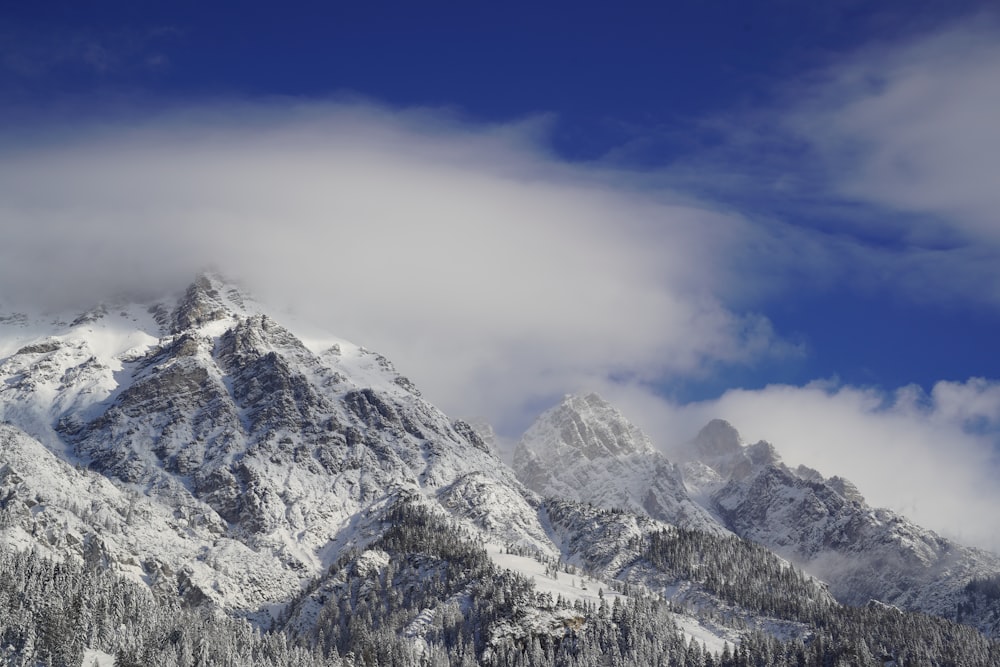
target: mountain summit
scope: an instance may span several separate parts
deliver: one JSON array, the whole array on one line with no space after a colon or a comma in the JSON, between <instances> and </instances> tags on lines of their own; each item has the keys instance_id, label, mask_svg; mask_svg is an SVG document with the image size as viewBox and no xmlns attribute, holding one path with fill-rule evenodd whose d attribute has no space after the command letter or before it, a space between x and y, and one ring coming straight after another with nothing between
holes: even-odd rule
<instances>
[{"instance_id":1,"label":"mountain summit","mask_svg":"<svg viewBox=\"0 0 1000 667\"><path fill-rule=\"evenodd\" d=\"M515 448L513 466L519 478L530 488L545 496L567 498L604 507L625 509L642 513L671 524L720 534L727 532L704 509L692 501L685 489L679 468L654 449L648 436L626 419L622 413L595 393L579 396L567 396L560 404L541 415L524 434Z\"/></svg>"},{"instance_id":2,"label":"mountain summit","mask_svg":"<svg viewBox=\"0 0 1000 667\"><path fill-rule=\"evenodd\" d=\"M414 386L383 357L343 340L331 339L314 350L266 314L261 306L235 286L214 275L201 275L178 298L151 303L102 306L77 316L12 318L0 333L14 353L0 360L0 407L3 417L73 464L82 464L170 507L177 527L141 549L147 559L172 571L193 567L188 579L215 582L201 587L201 594L225 607L278 601L288 595L287 580L322 571L346 545L364 543L358 519L407 490L503 541L517 541L548 552L553 548L536 520L535 500L495 458L467 424L452 421L420 397ZM269 562L270 573L249 589L235 573L241 559ZM174 542L189 532L207 541L205 556L192 564ZM505 498L501 505L476 498L478 491Z\"/></svg>"}]
</instances>

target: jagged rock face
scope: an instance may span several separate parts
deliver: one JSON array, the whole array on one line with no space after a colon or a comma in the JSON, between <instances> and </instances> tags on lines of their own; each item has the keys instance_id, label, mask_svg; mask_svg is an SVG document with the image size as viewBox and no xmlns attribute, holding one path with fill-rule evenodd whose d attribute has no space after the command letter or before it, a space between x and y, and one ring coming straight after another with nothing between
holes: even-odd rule
<instances>
[{"instance_id":1,"label":"jagged rock face","mask_svg":"<svg viewBox=\"0 0 1000 667\"><path fill-rule=\"evenodd\" d=\"M647 515L672 524L716 532L726 531L689 497L684 487L678 468L665 457L654 450L648 436L626 419L619 411L595 394L568 397L558 406L540 416L521 439L514 453L514 469L525 484L542 495L592 503L601 507L625 509Z\"/></svg>"},{"instance_id":2,"label":"jagged rock face","mask_svg":"<svg viewBox=\"0 0 1000 667\"><path fill-rule=\"evenodd\" d=\"M904 608L953 617L959 602L965 598L964 587L971 579L985 577L1000 571L1000 558L979 550L962 547L887 510L870 508L854 485L840 477L825 479L815 471L804 467L794 472L780 463L760 467L749 478L732 479L712 496L716 512L735 533L771 548L828 582L834 595L844 603L860 605L873 598Z\"/></svg>"},{"instance_id":3,"label":"jagged rock face","mask_svg":"<svg viewBox=\"0 0 1000 667\"><path fill-rule=\"evenodd\" d=\"M1000 558L983 551L962 547L915 525L891 511L870 508L857 488L849 481L840 477L825 478L817 471L802 465L793 470L784 465L769 442L741 447L739 435L727 422L715 421L709 424L685 451L706 457L701 461L689 461L684 468L689 487L699 487L696 497L734 533L770 548L828 583L837 600L858 606L874 598L904 608L955 618L956 607L966 598L964 588L971 579L987 577L1000 570ZM986 611L980 620L966 616L965 621L983 628L989 627Z\"/></svg>"},{"instance_id":4,"label":"jagged rock face","mask_svg":"<svg viewBox=\"0 0 1000 667\"><path fill-rule=\"evenodd\" d=\"M695 447L702 458L712 458L735 454L741 449L741 439L737 430L725 420L715 419L702 428L694 440Z\"/></svg>"},{"instance_id":5,"label":"jagged rock face","mask_svg":"<svg viewBox=\"0 0 1000 667\"><path fill-rule=\"evenodd\" d=\"M763 441L750 445L744 445L738 431L727 421L716 418L707 424L690 443L677 449L673 454L678 460L687 464L685 477L690 490L696 493L712 490L722 481L731 477L740 478L746 477L757 467L777 463L781 459L771 444ZM699 470L700 466L706 466L718 476Z\"/></svg>"},{"instance_id":6,"label":"jagged rock face","mask_svg":"<svg viewBox=\"0 0 1000 667\"><path fill-rule=\"evenodd\" d=\"M474 425L462 420L455 420L452 424L453 428L475 446L485 452L495 456L497 455L495 444L495 435L490 424L480 424Z\"/></svg>"},{"instance_id":7,"label":"jagged rock face","mask_svg":"<svg viewBox=\"0 0 1000 667\"><path fill-rule=\"evenodd\" d=\"M802 465L793 470L783 464L774 447L765 441L743 446L738 431L725 421L713 420L687 445L677 450L684 463L685 483L702 505L734 533L770 548L828 583L833 594L842 602L861 605L875 598L904 608L953 617L969 580L996 573L1000 560L991 554L961 547L887 510L871 509L853 483L840 477L825 478L817 471ZM973 624L987 628L988 622L965 618Z\"/></svg>"},{"instance_id":8,"label":"jagged rock face","mask_svg":"<svg viewBox=\"0 0 1000 667\"><path fill-rule=\"evenodd\" d=\"M643 432L633 425L615 408L594 393L581 396L569 396L559 405L546 413L525 435L524 441L530 441L555 454L562 452L572 452L574 456L581 454L591 460L604 457L637 453L650 453L654 451L650 440Z\"/></svg>"},{"instance_id":9,"label":"jagged rock face","mask_svg":"<svg viewBox=\"0 0 1000 667\"><path fill-rule=\"evenodd\" d=\"M485 449L499 458L501 456L498 446L497 435L491 423L484 417L475 417L467 419L455 421L456 428L467 429L471 432L469 437L477 440L482 443Z\"/></svg>"},{"instance_id":10,"label":"jagged rock face","mask_svg":"<svg viewBox=\"0 0 1000 667\"><path fill-rule=\"evenodd\" d=\"M648 437L626 419L619 411L595 394L582 396L568 396L557 406L540 416L524 435L515 449L514 466L522 480L531 488L542 488L558 482L553 473L575 466L581 461L598 461L635 454L648 454L654 451Z\"/></svg>"},{"instance_id":11,"label":"jagged rock face","mask_svg":"<svg viewBox=\"0 0 1000 667\"><path fill-rule=\"evenodd\" d=\"M378 510L402 491L419 493L475 530L504 542L523 542L548 553L554 549L538 521L535 496L525 489L465 422L453 422L419 396L418 390L383 357L343 341L314 352L237 290L214 276L201 276L178 301L97 309L65 322L39 324L50 333L40 337L19 321L7 323L26 333L9 344L12 353L0 359L3 416L29 429L54 451L67 451L92 469L154 496L189 526L212 526L192 538L207 540L214 576L199 566L186 569L182 555L167 564L173 572L182 572L191 586L218 576L238 587L235 559L248 547L281 572L253 600L290 596L289 582L319 571L347 545L361 544L378 530ZM211 600L220 597L209 588L201 592Z\"/></svg>"},{"instance_id":12,"label":"jagged rock face","mask_svg":"<svg viewBox=\"0 0 1000 667\"><path fill-rule=\"evenodd\" d=\"M173 333L180 333L207 323L224 319L232 313L231 306L242 307L242 296L234 286L226 286L207 275L201 275L191 284L173 312L171 318Z\"/></svg>"},{"instance_id":13,"label":"jagged rock face","mask_svg":"<svg viewBox=\"0 0 1000 667\"><path fill-rule=\"evenodd\" d=\"M328 505L322 498L297 497L288 480L300 478L300 486L326 486L353 511L383 496L399 484L436 487L447 483L462 471L494 466L482 441L469 429L453 425L438 411L421 400L385 359L356 348L354 361L372 355L380 386L359 386L350 380L343 346L334 354L319 357L267 315L245 310L245 299L233 288L204 276L190 287L171 315L172 333L126 368L132 379L106 410L90 422L62 432L98 468L131 483L173 487L208 503L241 534L260 536L286 528L291 505ZM497 472L502 482L518 486L509 473ZM274 479L274 466L289 470L281 479Z\"/></svg>"}]
</instances>

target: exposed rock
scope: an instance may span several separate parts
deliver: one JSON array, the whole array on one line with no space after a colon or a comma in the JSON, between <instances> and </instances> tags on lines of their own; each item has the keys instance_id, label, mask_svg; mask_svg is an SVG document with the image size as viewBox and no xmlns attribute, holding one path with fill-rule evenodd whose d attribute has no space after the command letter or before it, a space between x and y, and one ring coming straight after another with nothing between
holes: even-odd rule
<instances>
[{"instance_id":1,"label":"exposed rock","mask_svg":"<svg viewBox=\"0 0 1000 667\"><path fill-rule=\"evenodd\" d=\"M514 452L514 469L525 485L543 495L593 503L601 507L627 509L673 524L715 532L727 532L707 512L690 498L684 486L679 468L654 449L648 437L612 406L595 394L569 396L561 404L541 415L522 437Z\"/></svg>"}]
</instances>

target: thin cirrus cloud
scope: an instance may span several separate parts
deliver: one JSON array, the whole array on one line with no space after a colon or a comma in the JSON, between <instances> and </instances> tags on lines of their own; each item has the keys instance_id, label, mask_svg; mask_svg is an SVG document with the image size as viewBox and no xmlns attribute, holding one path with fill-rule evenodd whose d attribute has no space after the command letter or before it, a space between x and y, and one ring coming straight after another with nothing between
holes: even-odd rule
<instances>
[{"instance_id":1,"label":"thin cirrus cloud","mask_svg":"<svg viewBox=\"0 0 1000 667\"><path fill-rule=\"evenodd\" d=\"M793 88L797 101L782 117L782 128L808 147L824 175L827 198L851 203L865 211L852 230L863 235L877 234L892 240L895 253L869 253L869 281L893 275L896 285L918 298L968 299L995 307L1000 297L1000 273L996 269L1000 251L1000 134L996 130L996 118L1000 117L1000 20L991 15L976 15L898 43L869 46L818 73L808 85Z\"/></svg>"},{"instance_id":2,"label":"thin cirrus cloud","mask_svg":"<svg viewBox=\"0 0 1000 667\"><path fill-rule=\"evenodd\" d=\"M436 402L453 414L486 414L510 430L521 427L540 403L613 375L652 382L665 374L698 375L710 366L799 353L775 335L765 317L731 311L712 292L726 278L716 262L755 231L739 216L631 188L628 174L561 163L538 146L539 120L506 126L477 126L435 111L398 112L358 102L297 105L278 103L226 103L109 125L57 129L31 141L4 138L8 148L0 159L0 210L6 241L0 250L0 280L9 301L41 300L53 306L80 306L120 291L153 295L165 286L180 287L206 265L244 281L268 302L288 307L332 332L386 353Z\"/></svg>"},{"instance_id":3,"label":"thin cirrus cloud","mask_svg":"<svg viewBox=\"0 0 1000 667\"><path fill-rule=\"evenodd\" d=\"M775 86L771 104L725 112L699 120L692 133L707 138L703 148L672 163L666 171L671 181L712 200L725 201L757 220L774 263L778 295L793 275L800 285L821 289L837 283L921 302L960 300L995 308L1000 301L1000 217L1000 188L1000 138L995 121L1000 112L1000 17L984 12L896 40L873 43L830 59L827 65ZM766 263L750 258L758 268Z\"/></svg>"}]
</instances>

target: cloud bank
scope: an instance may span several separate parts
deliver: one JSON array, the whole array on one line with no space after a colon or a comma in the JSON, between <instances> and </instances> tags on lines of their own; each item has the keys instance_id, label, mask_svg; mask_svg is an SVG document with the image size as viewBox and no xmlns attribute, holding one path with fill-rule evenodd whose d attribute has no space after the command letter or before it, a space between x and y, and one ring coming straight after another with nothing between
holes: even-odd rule
<instances>
[{"instance_id":1,"label":"cloud bank","mask_svg":"<svg viewBox=\"0 0 1000 667\"><path fill-rule=\"evenodd\" d=\"M388 355L441 406L456 414L486 414L524 427L525 410L613 375L652 382L666 374L702 374L709 365L743 363L796 351L778 340L764 317L729 310L713 293L726 275L718 263L754 229L738 216L630 186L628 174L565 164L546 153L538 139L542 120L495 127L469 124L439 111L398 112L357 102L303 104L220 104L101 126L58 128L27 143L8 136L0 167L0 212L6 240L0 251L0 282L8 300L82 305L121 291L152 294L185 284L206 265L244 281L265 300Z\"/></svg>"}]
</instances>

